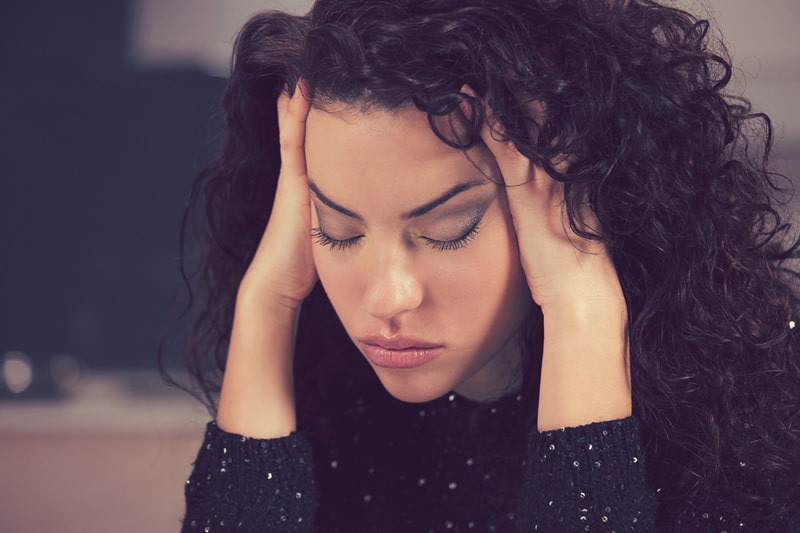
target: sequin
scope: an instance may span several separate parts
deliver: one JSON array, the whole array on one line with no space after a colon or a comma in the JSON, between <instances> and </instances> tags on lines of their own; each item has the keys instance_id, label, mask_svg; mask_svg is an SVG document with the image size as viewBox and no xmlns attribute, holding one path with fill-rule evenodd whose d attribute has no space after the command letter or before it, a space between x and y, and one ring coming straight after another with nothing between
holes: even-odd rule
<instances>
[{"instance_id":1,"label":"sequin","mask_svg":"<svg viewBox=\"0 0 800 533\"><path fill-rule=\"evenodd\" d=\"M618 423L601 425L582 433L573 427L550 432L529 441L534 463L519 457L498 467L497 455L484 453L485 448L475 448L465 434L455 434L456 423L468 427L473 409L468 401L449 394L431 405L399 407L404 417L395 429L396 416L386 417L386 411L361 401L362 410L349 410L361 433L350 431L337 436L335 449L314 451L327 458L330 468L315 468L300 438L285 443L225 436L222 432L210 432L200 452L209 452L198 464L207 465L186 482L186 494L213 491L220 495L242 494L242 479L219 475L219 468L225 469L238 462L236 473L250 469L271 484L247 480L259 502L269 502L271 522L308 522L317 502L312 493L321 487L361 488L360 492L342 494L348 502L361 500L364 513L351 513L354 522L370 514L376 520L386 520L385 507L389 501L413 501L422 497L441 510L434 522L424 523L425 515L410 507L391 527L416 521L414 531L435 531L450 530L509 531L516 528L515 495L492 492L508 483L506 471L538 471L540 465L553 477L542 479L530 496L534 501L538 496L536 523L528 521L518 526L529 531L611 530L601 524L646 522L624 507L621 499L614 515L606 504L611 488L617 495L626 492L622 478L635 490L640 490L635 477L616 477L619 469L631 468L630 474L642 469L625 466L639 463L638 454L619 455L630 449L631 429ZM197 528L207 527L205 531L224 529L226 523L211 507ZM321 530L342 533L359 530L350 526L353 522L323 522ZM577 469L590 468L599 485L587 485L584 471L565 472L565 479L558 479L565 463ZM492 409L494 425L506 422L515 406L507 403L511 408ZM327 479L316 487L299 476L311 475ZM701 530L699 512L687 530ZM381 531L380 522L370 522L363 530ZM489 516L497 520L493 525L486 522ZM570 507L578 495L580 504ZM595 473L602 465L606 469L600 474ZM713 512L713 519L724 516Z\"/></svg>"}]
</instances>

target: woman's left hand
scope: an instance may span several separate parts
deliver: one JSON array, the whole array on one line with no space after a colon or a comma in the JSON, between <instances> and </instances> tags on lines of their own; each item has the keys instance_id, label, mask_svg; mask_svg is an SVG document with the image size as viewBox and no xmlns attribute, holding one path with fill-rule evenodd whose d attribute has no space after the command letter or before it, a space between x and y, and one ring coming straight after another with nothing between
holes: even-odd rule
<instances>
[{"instance_id":1,"label":"woman's left hand","mask_svg":"<svg viewBox=\"0 0 800 533\"><path fill-rule=\"evenodd\" d=\"M627 332L627 311L621 286L612 260L602 242L579 237L570 227L564 201L564 187L517 150L512 142L506 141L498 123L492 119L492 111L487 107L487 122L482 137L496 161L505 183L508 202L519 246L521 261L533 299L541 307L544 317L544 341L538 424L539 431L583 425L594 422L623 418L631 414L631 397ZM581 221L592 229L597 230L597 220L587 205Z\"/></svg>"}]
</instances>

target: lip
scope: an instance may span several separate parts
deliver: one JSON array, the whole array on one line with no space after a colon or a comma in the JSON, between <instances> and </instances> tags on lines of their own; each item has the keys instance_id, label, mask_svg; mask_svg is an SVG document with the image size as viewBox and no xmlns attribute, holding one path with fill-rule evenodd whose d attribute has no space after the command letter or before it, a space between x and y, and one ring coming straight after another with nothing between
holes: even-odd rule
<instances>
[{"instance_id":1,"label":"lip","mask_svg":"<svg viewBox=\"0 0 800 533\"><path fill-rule=\"evenodd\" d=\"M415 368L426 364L437 358L443 350L442 345L408 337L394 337L390 339L380 336L373 336L358 340L363 353L372 364L381 368L402 369Z\"/></svg>"}]
</instances>

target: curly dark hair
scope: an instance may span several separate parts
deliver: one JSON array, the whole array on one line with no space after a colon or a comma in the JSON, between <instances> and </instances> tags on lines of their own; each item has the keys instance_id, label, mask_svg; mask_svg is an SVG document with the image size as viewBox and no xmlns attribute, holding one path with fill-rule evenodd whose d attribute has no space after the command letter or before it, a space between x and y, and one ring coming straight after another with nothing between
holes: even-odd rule
<instances>
[{"instance_id":1,"label":"curly dark hair","mask_svg":"<svg viewBox=\"0 0 800 533\"><path fill-rule=\"evenodd\" d=\"M232 73L223 101L228 135L220 155L197 179L183 229L196 229L203 247L196 281L205 294L190 342L189 369L213 412L231 328L236 291L268 220L280 164L275 100L284 87L293 88L300 77L308 81L314 106L333 104L389 110L412 105L429 115L432 127L443 141L465 149L479 142L486 101L519 151L565 184L565 201L574 231L605 242L615 263L628 305L634 412L641 420L652 482L665 500L705 489L733 486L740 465L785 477L796 487L800 465L800 363L794 318L797 312L796 275L787 260L798 257L798 246L778 208L777 195L789 185L767 166L773 138L768 116L752 112L748 101L725 92L733 73L723 45L711 36L708 23L681 10L646 0L318 0L307 17L267 11L252 18L238 36ZM318 286L304 305L297 350L298 366L321 349L347 349L349 345L323 292ZM438 116L455 116L466 125L466 135L456 140L437 128ZM587 202L596 216L603 234L592 234L579 219L580 204ZM555 168L561 154L570 154L569 169ZM735 494L741 498L757 499L757 487ZM789 506L797 506L800 497L795 487ZM354 361L353 375L369 371ZM541 352L541 343L532 340L528 350ZM464 84L472 88L479 98L461 92ZM545 111L532 117L533 101Z\"/></svg>"}]
</instances>

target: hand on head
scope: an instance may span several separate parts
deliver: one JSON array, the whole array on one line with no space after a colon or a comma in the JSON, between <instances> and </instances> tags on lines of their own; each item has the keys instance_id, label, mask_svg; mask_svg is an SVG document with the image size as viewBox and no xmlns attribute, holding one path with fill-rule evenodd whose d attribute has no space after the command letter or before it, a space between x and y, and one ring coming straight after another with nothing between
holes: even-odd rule
<instances>
[{"instance_id":1,"label":"hand on head","mask_svg":"<svg viewBox=\"0 0 800 533\"><path fill-rule=\"evenodd\" d=\"M284 91L277 102L280 133L281 168L271 215L254 257L239 287L233 326L217 416L217 424L226 431L254 437L270 438L288 435L296 426L293 377L294 336L301 303L316 284L317 276L311 252L310 225L310 202L304 150L306 118L311 104L304 93L305 85L301 80L291 99Z\"/></svg>"},{"instance_id":2,"label":"hand on head","mask_svg":"<svg viewBox=\"0 0 800 533\"><path fill-rule=\"evenodd\" d=\"M291 97L284 91L277 101L280 139L281 168L271 215L253 260L244 278L240 291L252 291L265 297L271 302L278 302L296 310L312 289L317 279L311 252L311 242L309 233L311 210L305 156L305 126L310 104L306 94L309 90L301 79Z\"/></svg>"},{"instance_id":3,"label":"hand on head","mask_svg":"<svg viewBox=\"0 0 800 533\"><path fill-rule=\"evenodd\" d=\"M612 260L602 242L581 237L572 230L567 216L563 185L518 151L512 142L506 139L503 128L487 105L486 122L482 134L483 141L494 156L506 186L506 193L520 252L520 258L533 299L541 307L544 318L544 339L538 420L539 430L548 430L625 417L631 415L631 396L627 328L627 312L623 292ZM584 212L582 222L597 227L596 219L591 212Z\"/></svg>"}]
</instances>

